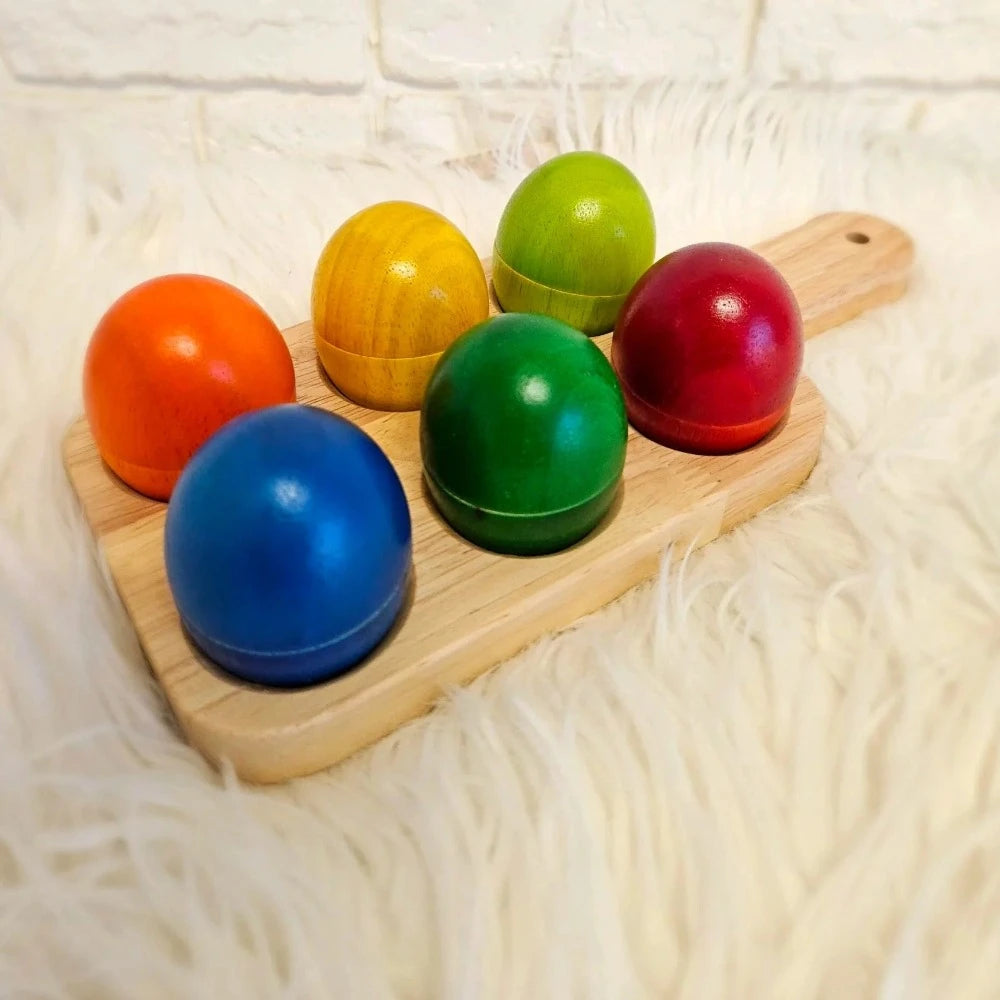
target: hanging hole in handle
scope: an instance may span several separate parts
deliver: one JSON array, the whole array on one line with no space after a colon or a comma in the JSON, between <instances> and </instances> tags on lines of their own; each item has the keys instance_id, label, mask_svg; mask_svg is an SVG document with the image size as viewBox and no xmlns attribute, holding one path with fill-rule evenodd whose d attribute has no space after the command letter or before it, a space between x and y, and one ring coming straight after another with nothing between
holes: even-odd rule
<instances>
[{"instance_id":1,"label":"hanging hole in handle","mask_svg":"<svg viewBox=\"0 0 1000 1000\"><path fill-rule=\"evenodd\" d=\"M870 238L866 233L855 231L851 231L846 234L846 239L851 242L857 244L866 244L870 242Z\"/></svg>"}]
</instances>

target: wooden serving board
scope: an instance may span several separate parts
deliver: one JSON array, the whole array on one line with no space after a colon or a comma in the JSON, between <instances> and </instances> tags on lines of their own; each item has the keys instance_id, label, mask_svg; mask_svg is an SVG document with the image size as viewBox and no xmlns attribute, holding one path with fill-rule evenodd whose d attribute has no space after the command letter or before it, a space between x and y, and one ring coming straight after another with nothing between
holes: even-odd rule
<instances>
[{"instance_id":1,"label":"wooden serving board","mask_svg":"<svg viewBox=\"0 0 1000 1000\"><path fill-rule=\"evenodd\" d=\"M740 454L718 457L693 456L665 449L630 431L623 487L610 516L594 534L562 553L532 558L503 556L480 550L454 533L436 513L423 486L418 438L419 414L372 412L343 399L324 376L316 357L309 323L285 331L295 363L299 400L338 412L364 428L381 445L400 475L413 514L414 580L405 610L390 637L353 671L333 681L305 689L273 690L245 684L219 671L192 646L182 631L164 572L163 539L166 505L140 496L117 479L101 461L85 419L72 426L63 444L66 469L156 676L187 738L211 760L229 759L243 779L272 783L325 768L428 709L446 685L466 682L549 631L566 626L654 574L668 544L678 552L713 539L790 492L808 476L819 454L825 414L820 393L806 377L801 379L787 420L765 440ZM781 270L799 299L807 338L903 294L914 254L907 234L877 217L840 213L825 215L755 248ZM607 353L610 334L596 340Z\"/></svg>"}]
</instances>

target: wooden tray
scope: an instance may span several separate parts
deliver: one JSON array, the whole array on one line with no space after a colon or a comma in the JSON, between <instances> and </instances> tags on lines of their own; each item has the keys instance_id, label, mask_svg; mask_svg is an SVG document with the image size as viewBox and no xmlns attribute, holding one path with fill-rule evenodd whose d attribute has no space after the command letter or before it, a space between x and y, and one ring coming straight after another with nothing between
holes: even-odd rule
<instances>
[{"instance_id":1,"label":"wooden tray","mask_svg":"<svg viewBox=\"0 0 1000 1000\"><path fill-rule=\"evenodd\" d=\"M336 680L302 690L273 690L247 685L219 671L190 644L180 626L164 572L163 535L166 506L136 494L115 477L101 461L85 420L77 421L63 442L66 469L156 676L187 738L211 760L229 759L245 780L278 782L327 767L428 709L446 684L464 683L546 633L606 604L653 573L670 542L676 551L708 542L790 492L808 476L818 456L826 413L814 384L802 377L788 419L763 442L739 454L720 457L693 456L665 449L630 431L623 488L610 517L593 535L564 552L536 558L507 557L480 550L459 537L440 519L424 491L418 442L419 414L368 411L342 398L324 376L315 355L309 323L285 331L295 363L299 400L338 412L363 427L382 446L400 474L412 511L415 574L407 606L391 636L355 670ZM782 271L798 297L808 338L904 293L912 260L912 242L904 232L876 217L840 213L821 216L755 248ZM607 352L610 334L596 340Z\"/></svg>"}]
</instances>

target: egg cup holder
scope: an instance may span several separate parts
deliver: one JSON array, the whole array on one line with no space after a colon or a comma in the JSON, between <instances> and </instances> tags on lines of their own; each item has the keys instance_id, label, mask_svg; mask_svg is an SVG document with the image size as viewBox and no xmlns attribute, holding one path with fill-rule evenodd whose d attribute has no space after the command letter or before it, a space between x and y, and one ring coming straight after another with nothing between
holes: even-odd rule
<instances>
[{"instance_id":1,"label":"egg cup holder","mask_svg":"<svg viewBox=\"0 0 1000 1000\"><path fill-rule=\"evenodd\" d=\"M68 475L153 671L187 739L212 761L228 760L246 781L279 782L328 767L429 709L447 686L466 683L548 632L568 626L654 574L667 552L674 557L716 538L791 492L807 478L819 454L825 419L823 399L810 379L801 377L787 419L761 442L735 455L703 456L669 450L629 430L624 479L609 513L593 533L566 550L538 557L502 555L478 548L451 529L435 509L422 476L418 412L377 412L348 401L328 382L317 356L310 323L284 331L294 360L298 401L338 413L364 429L383 449L400 476L412 514L413 571L403 610L388 637L357 667L335 679L307 688L273 689L247 684L219 670L197 650L183 629L166 579L163 546L166 505L134 493L102 463L85 418L70 427L62 447ZM755 247L788 281L798 300L807 339L904 294L912 264L913 246L907 234L879 217L832 212ZM611 334L594 338L607 355Z\"/></svg>"}]
</instances>

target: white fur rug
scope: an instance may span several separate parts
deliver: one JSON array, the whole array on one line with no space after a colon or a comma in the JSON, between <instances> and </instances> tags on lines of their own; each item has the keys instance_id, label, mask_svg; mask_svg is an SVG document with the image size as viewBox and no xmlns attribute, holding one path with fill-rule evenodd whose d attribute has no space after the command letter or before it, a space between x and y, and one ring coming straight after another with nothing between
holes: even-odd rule
<instances>
[{"instance_id":1,"label":"white fur rug","mask_svg":"<svg viewBox=\"0 0 1000 1000\"><path fill-rule=\"evenodd\" d=\"M224 144L206 135L196 98L6 98L0 116L0 996L23 998L595 998L968 998L997 996L1000 929L1000 94L876 89L756 93L687 89L455 99L464 153L502 149L496 178L439 163L445 151L384 139L363 162L337 158L336 139L294 127L295 97L285 97L290 124L282 143ZM384 197L406 197L442 208L485 254L504 199L523 174L517 157L595 145L628 161L647 185L657 210L660 251L701 238L753 242L836 207L880 212L913 233L919 260L908 297L808 344L806 366L830 405L822 461L802 491L568 633L542 642L467 689L446 694L436 712L334 770L278 788L250 789L212 771L177 737L66 485L58 456L61 433L80 408L80 359L94 322L115 296L145 276L186 267L237 281L285 326L307 316L310 274L323 240L353 210Z\"/></svg>"}]
</instances>

